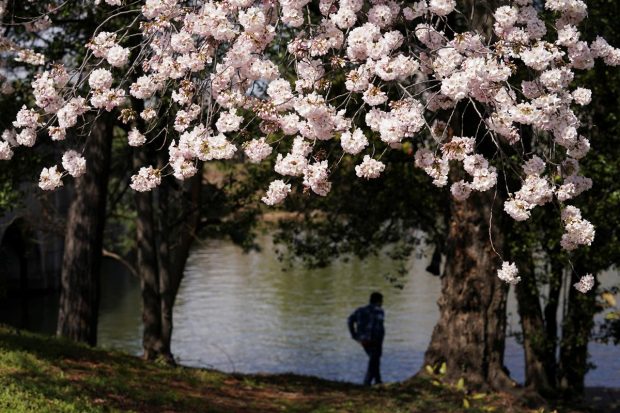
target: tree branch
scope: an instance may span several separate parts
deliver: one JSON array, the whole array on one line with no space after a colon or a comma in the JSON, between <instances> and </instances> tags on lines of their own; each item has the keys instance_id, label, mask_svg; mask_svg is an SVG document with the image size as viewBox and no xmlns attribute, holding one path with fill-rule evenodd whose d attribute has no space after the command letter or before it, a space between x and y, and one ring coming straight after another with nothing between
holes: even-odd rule
<instances>
[{"instance_id":1,"label":"tree branch","mask_svg":"<svg viewBox=\"0 0 620 413\"><path fill-rule=\"evenodd\" d=\"M137 278L139 278L139 275L135 267L121 256L111 251L107 250L104 247L102 250L102 256L114 259L121 263L124 266L131 272L131 274Z\"/></svg>"}]
</instances>

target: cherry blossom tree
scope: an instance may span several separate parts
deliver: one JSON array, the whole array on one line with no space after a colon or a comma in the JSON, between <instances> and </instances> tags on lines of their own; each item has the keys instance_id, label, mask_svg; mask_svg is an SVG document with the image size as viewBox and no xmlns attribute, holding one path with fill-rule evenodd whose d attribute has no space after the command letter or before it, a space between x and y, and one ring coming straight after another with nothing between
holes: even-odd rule
<instances>
[{"instance_id":1,"label":"cherry blossom tree","mask_svg":"<svg viewBox=\"0 0 620 413\"><path fill-rule=\"evenodd\" d=\"M10 159L18 146L33 147L41 130L53 141L64 141L68 130L79 128L88 112L118 112L120 122L131 127L127 143L138 148L155 144L168 156L165 164L143 164L133 174L130 187L139 192L152 191L169 175L183 181L197 174L201 161L244 159L250 162L273 161L275 176L261 200L269 206L280 204L299 185L321 197L333 190L330 176L346 156L358 159L355 173L362 180L376 179L385 171L384 154L411 141L415 147L415 166L425 171L434 186L449 187L454 199L452 237L454 244L471 244L484 254L474 257L470 264L453 256L451 273L498 269L493 283L517 284L520 280L517 266L501 251L501 220L527 221L536 207L551 204L557 205L557 225L562 225L561 247L568 252L592 243L596 230L577 207L568 203L592 186L592 180L580 174L580 163L591 146L574 108L589 104L592 91L574 84L575 71L591 69L596 58L611 66L620 65L620 51L601 38L583 39L578 27L588 13L582 0L548 0L543 4L517 0L492 8L492 22L477 24L472 13L458 9L456 0L429 0L401 3L393 1L329 0L233 0L218 2L159 0L132 2L106 0L97 5L109 13L86 46L82 65L51 65L44 56L6 37L2 39L4 53L26 64L41 66L40 75L32 84L35 105L22 107L0 144L0 158ZM67 175L79 176L90 161L74 150L63 155L61 165L52 165L42 170L39 185L44 191L60 187ZM30 24L42 31L53 30L54 13L68 5L61 2ZM583 273L574 287L584 294L593 286L593 276ZM132 16L129 25L112 30L106 26L122 16ZM500 287L486 301L500 306L506 295ZM502 360L485 360L497 366L495 373L481 372L484 380L500 371ZM139 112L127 103L130 97L144 102ZM493 215L493 203L502 202L504 216ZM466 289L490 281L481 276L476 282L460 285ZM445 327L455 325L446 311ZM501 332L503 321L498 319L494 329ZM472 353L470 360L485 358ZM261 131L252 137L246 131Z\"/></svg>"},{"instance_id":2,"label":"cherry blossom tree","mask_svg":"<svg viewBox=\"0 0 620 413\"><path fill-rule=\"evenodd\" d=\"M509 188L503 210L517 221L526 220L535 206L555 201L562 206L561 220L566 230L561 243L569 251L592 242L594 229L575 207L562 205L591 186L591 181L579 174L579 161L589 150L589 140L578 133L579 123L572 106L589 104L591 91L570 85L575 71L591 68L595 57L617 66L620 52L600 37L591 43L581 40L578 25L588 14L583 1L547 1L544 8L555 15L554 27L547 28L535 6L524 0L496 8L492 35L470 31L455 32L448 18L457 5L453 0L422 1L403 7L393 2L342 2L322 1L315 5L307 1L264 2L238 1L213 3L149 0L140 8L114 0L100 6L109 8L110 20L125 13L135 14L134 25L140 25L143 41L133 50L122 46L129 28L110 32L100 29L87 45L86 63L76 68L56 67L43 71L32 85L36 108L23 107L3 136L2 157L11 158L14 146L33 146L39 129L45 128L52 140L61 140L87 111L120 109L123 122L131 122L138 115L148 123L146 131L131 130L128 143L133 146L145 145L148 135L162 133L169 137L169 163L162 169L144 165L132 178L132 188L140 192L155 188L165 173L184 180L196 173L195 162L233 158L239 148L230 139L251 123L258 123L265 136L240 143L250 160L257 162L270 154L269 145L293 137L292 152L277 155L274 170L284 177L303 177L303 184L321 196L330 191L329 170L338 166L338 160L313 162L311 157L322 141L340 138L343 154L357 154L368 148L355 172L362 179L376 178L386 166L374 156L409 139L420 141L415 164L427 172L437 187L447 185L450 163L461 164L470 179L452 183L451 191L457 200L465 200L473 191L486 192L497 186L498 167L522 177L522 188ZM458 102L465 102L481 114L478 136L460 136L458 132L448 132L448 122L440 120L443 112L454 115ZM62 169L57 165L43 169L39 186L49 190L62 185L64 175L80 176L85 160L72 151L63 157ZM5 49L18 61L45 66L45 57L4 39ZM290 191L290 184L277 178L263 197L266 204L279 204ZM345 75L347 93L338 97L330 93L334 76ZM497 149L491 160L475 150L484 138L493 142ZM175 111L174 131L157 123L158 112ZM138 114L124 107L128 94L145 102L145 109ZM508 262L498 274L507 282L517 282L516 270ZM30 24L51 30L55 9ZM523 151L523 129L533 130L531 150ZM283 78L285 65L293 65L294 85ZM521 172L506 159L514 155L521 159ZM87 82L90 90L83 97L76 86ZM132 72L141 75L128 86L125 81ZM311 15L310 6L319 8L320 17ZM260 84L268 84L261 94L254 90Z\"/></svg>"}]
</instances>

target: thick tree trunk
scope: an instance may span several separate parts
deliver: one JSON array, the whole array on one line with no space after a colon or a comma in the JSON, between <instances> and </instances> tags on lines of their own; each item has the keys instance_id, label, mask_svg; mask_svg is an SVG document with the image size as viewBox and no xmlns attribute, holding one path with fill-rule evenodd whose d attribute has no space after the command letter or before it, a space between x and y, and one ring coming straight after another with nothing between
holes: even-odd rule
<instances>
[{"instance_id":1,"label":"thick tree trunk","mask_svg":"<svg viewBox=\"0 0 620 413\"><path fill-rule=\"evenodd\" d=\"M112 136L112 125L102 117L95 121L86 143L85 155L86 161L86 172L82 177L75 179L75 196L68 213L62 269L60 304L57 331L57 335L94 346L97 341L97 330L100 288L100 269L105 218L107 187L109 174Z\"/></svg>"},{"instance_id":2,"label":"thick tree trunk","mask_svg":"<svg viewBox=\"0 0 620 413\"><path fill-rule=\"evenodd\" d=\"M496 275L499 259L493 251L489 238L489 221L493 199L491 193L474 193L466 202L453 202L451 208L451 216L447 247L446 267L443 274L441 296L438 301L440 317L434 329L425 357L425 365L438 366L445 361L447 367L446 380L453 381L463 377L470 387L510 388L513 384L504 369L503 360L505 341L507 287ZM496 246L501 246L501 238L498 232L494 231L493 240Z\"/></svg>"},{"instance_id":3,"label":"thick tree trunk","mask_svg":"<svg viewBox=\"0 0 620 413\"><path fill-rule=\"evenodd\" d=\"M591 331L594 325L593 319L596 309L596 296L594 292L595 288L586 294L578 292L572 285L578 281L583 272L578 275L573 270L571 280L568 301L568 309L562 324L562 339L560 345L560 359L559 363L560 377L560 387L570 396L581 396L584 391L585 376L588 370L588 346Z\"/></svg>"},{"instance_id":4,"label":"thick tree trunk","mask_svg":"<svg viewBox=\"0 0 620 413\"><path fill-rule=\"evenodd\" d=\"M505 343L507 287L497 276L497 270L500 260L493 250L489 236L492 232L496 247L501 248L502 240L497 223L501 216L499 211L494 214L493 228L489 229L494 199L493 191L474 193L464 202L452 201L448 238L446 244L446 264L442 278L442 289L438 303L440 314L425 355L425 365L438 366L445 361L447 369L445 379L451 382L463 377L470 387L501 389L513 387L514 383L507 374L503 361ZM470 28L482 32L491 33L493 20L490 13L495 0L478 1L466 0L463 4L466 16L471 17ZM460 118L467 120L462 126L453 125L457 130L461 129L464 136L477 136L479 120L475 112L470 109L470 113L466 113Z\"/></svg>"},{"instance_id":5,"label":"thick tree trunk","mask_svg":"<svg viewBox=\"0 0 620 413\"><path fill-rule=\"evenodd\" d=\"M542 309L539 299L539 294L531 254L518 262L520 270L521 282L515 286L519 313L523 334L523 342L525 361L525 386L529 387L542 395L552 395L553 385L549 381L547 367L548 348L553 345L547 341Z\"/></svg>"}]
</instances>

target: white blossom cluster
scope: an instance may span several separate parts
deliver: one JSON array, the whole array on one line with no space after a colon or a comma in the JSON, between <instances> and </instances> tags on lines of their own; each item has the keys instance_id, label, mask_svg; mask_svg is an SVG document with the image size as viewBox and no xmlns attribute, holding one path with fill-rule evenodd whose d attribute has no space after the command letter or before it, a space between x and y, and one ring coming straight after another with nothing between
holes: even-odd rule
<instances>
[{"instance_id":1,"label":"white blossom cluster","mask_svg":"<svg viewBox=\"0 0 620 413\"><path fill-rule=\"evenodd\" d=\"M137 174L131 177L131 182L130 187L136 191L141 192L149 191L158 186L161 182L161 171L150 166L148 167L142 167Z\"/></svg>"},{"instance_id":2,"label":"white blossom cluster","mask_svg":"<svg viewBox=\"0 0 620 413\"><path fill-rule=\"evenodd\" d=\"M258 163L262 161L268 157L273 151L271 147L267 142L265 137L260 138L251 140L244 145L244 151L248 159L252 163Z\"/></svg>"},{"instance_id":3,"label":"white blossom cluster","mask_svg":"<svg viewBox=\"0 0 620 413\"><path fill-rule=\"evenodd\" d=\"M585 274L587 275L582 276L578 282L573 285L578 291L585 294L593 288L595 281L594 277L590 274Z\"/></svg>"},{"instance_id":4,"label":"white blossom cluster","mask_svg":"<svg viewBox=\"0 0 620 413\"><path fill-rule=\"evenodd\" d=\"M450 190L455 200L465 201L473 191L484 192L496 187L498 159L482 154L479 145L485 140L522 158L521 188L513 188L503 210L517 221L527 220L534 208L557 200L562 205L565 230L561 245L568 250L593 242L593 226L582 218L577 208L563 204L591 187L592 181L579 174L579 161L589 152L590 142L579 131L581 124L573 108L589 104L592 91L574 85L575 71L592 68L596 58L611 66L620 65L620 51L598 36L592 43L582 39L578 26L588 13L584 0L547 0L543 6L556 17L547 25L532 0L515 0L494 10L493 36L473 31L453 33L444 17L455 12L456 0L423 0L405 4L392 0L278 0L262 2L247 0L188 2L177 0L145 0L136 23L143 33L143 43L135 51L123 46L126 36L100 30L87 44L87 69L73 75L88 86L88 91L67 88L68 74L61 66L42 72L33 84L36 108L22 108L13 124L16 130L6 130L0 143L0 159L11 159L15 145L32 146L43 129L55 140L61 140L86 111L122 109L128 104L127 95L144 102L140 116L148 129L131 128L127 138L130 146L144 146L160 121L158 113L173 114L175 124L166 129L170 171L177 179L187 179L197 173L196 162L235 158L239 143L248 162L258 163L272 156L274 142L283 142L273 164L275 173L298 181L321 197L331 192L330 169L336 166L333 160L315 156L324 141L337 140L342 151L335 159L348 155L361 158L354 170L359 178L376 179L387 167L374 152L379 147L398 149L407 140L417 148L414 164L425 171L437 187L448 186L450 167L460 166L467 177L451 184ZM453 130L450 122L459 101L478 112L481 122L475 137ZM132 188L141 191L156 188L164 171L143 166L132 178ZM291 184L275 179L262 200L271 206L282 202L291 191ZM41 186L51 190L61 184L57 169L46 168ZM507 263L500 272L507 283L519 279ZM525 156L519 141L532 135L532 153ZM105 8L122 10L126 1L105 0ZM308 16L310 2L315 1L321 16ZM332 88L334 79L343 79L344 94ZM531 75L525 80L515 80L519 68ZM74 162L63 167L71 174L81 169ZM22 49L17 59L38 60ZM247 130L260 130L262 137L247 137Z\"/></svg>"},{"instance_id":5,"label":"white blossom cluster","mask_svg":"<svg viewBox=\"0 0 620 413\"><path fill-rule=\"evenodd\" d=\"M379 161L372 158L368 155L365 155L361 164L355 167L356 175L361 178L370 179L377 178L385 168L385 164Z\"/></svg>"},{"instance_id":6,"label":"white blossom cluster","mask_svg":"<svg viewBox=\"0 0 620 413\"><path fill-rule=\"evenodd\" d=\"M62 180L62 174L58 171L57 166L53 166L49 168L44 168L40 174L39 187L44 190L52 190L57 188L63 185Z\"/></svg>"},{"instance_id":7,"label":"white blossom cluster","mask_svg":"<svg viewBox=\"0 0 620 413\"><path fill-rule=\"evenodd\" d=\"M518 283L521 279L518 275L518 269L514 263L506 262L504 261L501 268L499 269L497 274L499 279L509 284L513 284L514 285Z\"/></svg>"},{"instance_id":8,"label":"white blossom cluster","mask_svg":"<svg viewBox=\"0 0 620 413\"><path fill-rule=\"evenodd\" d=\"M62 158L62 166L71 176L75 177L79 177L86 172L86 162L85 158L73 150L68 150L70 151L65 152Z\"/></svg>"},{"instance_id":9,"label":"white blossom cluster","mask_svg":"<svg viewBox=\"0 0 620 413\"><path fill-rule=\"evenodd\" d=\"M137 147L142 145L146 142L146 138L138 129L134 127L128 134L127 137L129 146Z\"/></svg>"},{"instance_id":10,"label":"white blossom cluster","mask_svg":"<svg viewBox=\"0 0 620 413\"><path fill-rule=\"evenodd\" d=\"M594 239L595 231L594 226L588 221L582 218L580 210L573 206L568 206L561 212L561 218L565 225L565 232L562 236L561 241L561 245L565 250L570 251L575 249L580 245L590 245Z\"/></svg>"},{"instance_id":11,"label":"white blossom cluster","mask_svg":"<svg viewBox=\"0 0 620 413\"><path fill-rule=\"evenodd\" d=\"M281 180L275 180L271 182L266 194L262 199L263 202L268 205L275 205L280 203L286 198L288 194L291 190L291 185L285 183Z\"/></svg>"}]
</instances>

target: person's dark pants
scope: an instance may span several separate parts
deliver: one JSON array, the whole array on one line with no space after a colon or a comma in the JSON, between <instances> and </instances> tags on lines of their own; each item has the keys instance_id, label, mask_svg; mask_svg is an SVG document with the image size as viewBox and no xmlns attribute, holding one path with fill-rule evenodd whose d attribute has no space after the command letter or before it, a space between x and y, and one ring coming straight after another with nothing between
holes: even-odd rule
<instances>
[{"instance_id":1,"label":"person's dark pants","mask_svg":"<svg viewBox=\"0 0 620 413\"><path fill-rule=\"evenodd\" d=\"M368 369L364 381L364 385L371 386L373 379L376 385L382 383L380 372L380 360L382 353L382 341L366 341L362 342L362 346L369 357Z\"/></svg>"}]
</instances>

